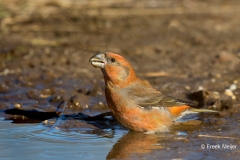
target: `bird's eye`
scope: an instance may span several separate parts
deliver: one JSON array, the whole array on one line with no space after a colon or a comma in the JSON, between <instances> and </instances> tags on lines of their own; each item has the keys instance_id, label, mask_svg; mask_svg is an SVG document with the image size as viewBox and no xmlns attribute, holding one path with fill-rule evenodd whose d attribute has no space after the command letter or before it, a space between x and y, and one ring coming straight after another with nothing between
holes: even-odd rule
<instances>
[{"instance_id":1,"label":"bird's eye","mask_svg":"<svg viewBox=\"0 0 240 160\"><path fill-rule=\"evenodd\" d=\"M115 62L116 61L115 58L111 58L111 62Z\"/></svg>"}]
</instances>

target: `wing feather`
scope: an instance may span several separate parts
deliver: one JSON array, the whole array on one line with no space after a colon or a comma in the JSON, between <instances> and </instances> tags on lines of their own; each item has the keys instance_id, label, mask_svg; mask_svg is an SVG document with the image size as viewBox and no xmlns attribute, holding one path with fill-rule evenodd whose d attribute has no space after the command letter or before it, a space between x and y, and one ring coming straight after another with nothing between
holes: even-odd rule
<instances>
[{"instance_id":1,"label":"wing feather","mask_svg":"<svg viewBox=\"0 0 240 160\"><path fill-rule=\"evenodd\" d=\"M193 106L195 105L193 103L177 99L173 97L166 95L165 95L154 89L150 87L146 87L146 85L144 88L138 87L133 87L133 89L130 89L129 95L134 102L136 104L141 107L145 108L160 107L174 107L186 105Z\"/></svg>"}]
</instances>

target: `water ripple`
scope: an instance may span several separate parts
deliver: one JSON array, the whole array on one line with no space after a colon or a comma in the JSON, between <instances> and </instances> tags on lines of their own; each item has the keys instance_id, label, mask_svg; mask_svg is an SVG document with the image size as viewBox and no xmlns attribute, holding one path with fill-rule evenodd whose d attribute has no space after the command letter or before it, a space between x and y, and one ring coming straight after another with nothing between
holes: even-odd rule
<instances>
[{"instance_id":1,"label":"water ripple","mask_svg":"<svg viewBox=\"0 0 240 160\"><path fill-rule=\"evenodd\" d=\"M73 158L96 159L96 158L105 159L108 152L114 144L126 131L121 131L114 134L113 138L109 138L98 136L100 135L82 133L74 131L69 132L63 131L59 129L45 127L41 124L14 124L7 121L0 120L0 148L1 152L0 159L8 159L6 160L15 159L29 159L33 158L38 160L39 159L46 159L53 158L64 159L64 157ZM38 156L36 159L36 154ZM94 156L98 155L98 157Z\"/></svg>"}]
</instances>

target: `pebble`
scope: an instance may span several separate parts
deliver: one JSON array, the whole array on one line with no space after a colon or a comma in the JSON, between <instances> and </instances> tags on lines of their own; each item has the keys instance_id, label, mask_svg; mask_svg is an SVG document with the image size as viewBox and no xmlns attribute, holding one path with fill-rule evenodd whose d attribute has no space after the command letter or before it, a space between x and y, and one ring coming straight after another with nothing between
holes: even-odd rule
<instances>
[{"instance_id":1,"label":"pebble","mask_svg":"<svg viewBox=\"0 0 240 160\"><path fill-rule=\"evenodd\" d=\"M198 90L204 90L204 89L201 85L200 87L199 85Z\"/></svg>"},{"instance_id":2,"label":"pebble","mask_svg":"<svg viewBox=\"0 0 240 160\"><path fill-rule=\"evenodd\" d=\"M220 97L220 96L219 92L213 91L215 92L208 92L209 98L210 96L214 99L219 99Z\"/></svg>"},{"instance_id":3,"label":"pebble","mask_svg":"<svg viewBox=\"0 0 240 160\"><path fill-rule=\"evenodd\" d=\"M231 84L229 88L229 90L233 91L237 89L237 85L235 84Z\"/></svg>"},{"instance_id":4,"label":"pebble","mask_svg":"<svg viewBox=\"0 0 240 160\"><path fill-rule=\"evenodd\" d=\"M42 98L47 98L53 95L54 93L54 89L47 88L47 89L42 90L40 96Z\"/></svg>"},{"instance_id":5,"label":"pebble","mask_svg":"<svg viewBox=\"0 0 240 160\"><path fill-rule=\"evenodd\" d=\"M216 81L216 79L212 78L211 81L213 83L217 82Z\"/></svg>"},{"instance_id":6,"label":"pebble","mask_svg":"<svg viewBox=\"0 0 240 160\"><path fill-rule=\"evenodd\" d=\"M186 91L187 90L190 90L191 89L190 86L185 86Z\"/></svg>"},{"instance_id":7,"label":"pebble","mask_svg":"<svg viewBox=\"0 0 240 160\"><path fill-rule=\"evenodd\" d=\"M48 122L48 120L43 121L44 124L47 124Z\"/></svg>"},{"instance_id":8,"label":"pebble","mask_svg":"<svg viewBox=\"0 0 240 160\"><path fill-rule=\"evenodd\" d=\"M236 98L237 97L233 94L232 90L228 89L226 89L224 93L225 95L230 96L234 101Z\"/></svg>"},{"instance_id":9,"label":"pebble","mask_svg":"<svg viewBox=\"0 0 240 160\"><path fill-rule=\"evenodd\" d=\"M233 54L226 51L221 51L217 56L218 59L222 62L230 62L236 59L236 56Z\"/></svg>"},{"instance_id":10,"label":"pebble","mask_svg":"<svg viewBox=\"0 0 240 160\"><path fill-rule=\"evenodd\" d=\"M217 73L215 76L217 78L221 78L222 76L222 75Z\"/></svg>"},{"instance_id":11,"label":"pebble","mask_svg":"<svg viewBox=\"0 0 240 160\"><path fill-rule=\"evenodd\" d=\"M22 105L18 103L17 103L13 105L15 106L13 107L18 108L22 108Z\"/></svg>"}]
</instances>

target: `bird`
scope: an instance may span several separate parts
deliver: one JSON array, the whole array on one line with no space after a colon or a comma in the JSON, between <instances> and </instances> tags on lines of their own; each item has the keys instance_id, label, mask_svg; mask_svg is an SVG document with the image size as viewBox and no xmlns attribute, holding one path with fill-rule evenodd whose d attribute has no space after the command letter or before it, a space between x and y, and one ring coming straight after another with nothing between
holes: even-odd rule
<instances>
[{"instance_id":1,"label":"bird","mask_svg":"<svg viewBox=\"0 0 240 160\"><path fill-rule=\"evenodd\" d=\"M110 52L106 52L102 53L99 53L91 57L89 61L96 68L100 68L105 82L105 95L108 107L115 117L122 125L131 130L148 134L151 134L168 132L174 121L185 115L190 113L209 112L215 113L216 111L213 110L193 108L193 104L189 102L178 99L171 96L166 95L155 89L151 85L145 81L140 79L136 74L133 68L129 62L122 56L118 54Z\"/></svg>"}]
</instances>

